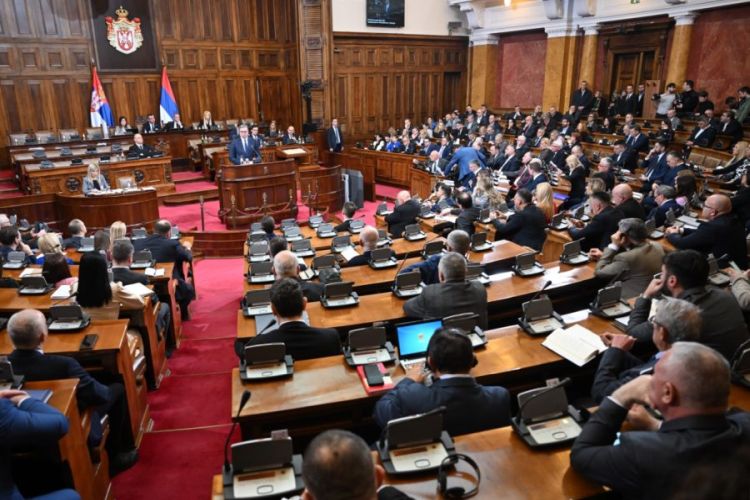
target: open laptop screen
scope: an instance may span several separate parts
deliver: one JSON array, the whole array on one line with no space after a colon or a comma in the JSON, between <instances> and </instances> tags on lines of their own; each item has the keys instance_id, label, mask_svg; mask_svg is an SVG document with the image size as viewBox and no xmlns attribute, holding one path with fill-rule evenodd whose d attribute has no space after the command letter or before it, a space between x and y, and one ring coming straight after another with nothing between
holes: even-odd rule
<instances>
[{"instance_id":1,"label":"open laptop screen","mask_svg":"<svg viewBox=\"0 0 750 500\"><path fill-rule=\"evenodd\" d=\"M442 320L431 320L397 325L396 330L400 358L417 357L426 355L428 344L432 336L436 330L442 327Z\"/></svg>"}]
</instances>

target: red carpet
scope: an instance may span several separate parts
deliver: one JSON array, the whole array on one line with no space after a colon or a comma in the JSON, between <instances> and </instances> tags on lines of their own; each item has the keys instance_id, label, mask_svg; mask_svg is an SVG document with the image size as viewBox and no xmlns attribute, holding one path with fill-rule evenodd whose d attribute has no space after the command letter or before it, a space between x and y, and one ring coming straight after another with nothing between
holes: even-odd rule
<instances>
[{"instance_id":1,"label":"red carpet","mask_svg":"<svg viewBox=\"0 0 750 500\"><path fill-rule=\"evenodd\" d=\"M173 171L172 176L174 182L180 182L190 180L192 181L203 180L205 179L202 172L182 171Z\"/></svg>"},{"instance_id":2,"label":"red carpet","mask_svg":"<svg viewBox=\"0 0 750 500\"><path fill-rule=\"evenodd\" d=\"M236 366L238 361L233 349L234 338L208 339L195 340L191 339L183 340L179 348L179 354L169 360L169 369L174 376L189 375L196 373L226 373Z\"/></svg>"},{"instance_id":3,"label":"red carpet","mask_svg":"<svg viewBox=\"0 0 750 500\"><path fill-rule=\"evenodd\" d=\"M175 188L177 193L185 193L197 191L214 190L218 191L217 185L208 181L202 179L194 181L175 184Z\"/></svg>"},{"instance_id":4,"label":"red carpet","mask_svg":"<svg viewBox=\"0 0 750 500\"><path fill-rule=\"evenodd\" d=\"M149 395L151 414L154 421L154 430L166 430L183 429L231 423L230 414L230 370L226 370L225 373L201 374L182 376L174 375L164 379L159 389Z\"/></svg>"}]
</instances>

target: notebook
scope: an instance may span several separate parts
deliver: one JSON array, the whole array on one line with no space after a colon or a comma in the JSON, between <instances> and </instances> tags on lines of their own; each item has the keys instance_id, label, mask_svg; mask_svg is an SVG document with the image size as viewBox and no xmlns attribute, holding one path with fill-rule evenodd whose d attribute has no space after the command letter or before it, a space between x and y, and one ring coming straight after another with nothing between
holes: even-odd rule
<instances>
[{"instance_id":1,"label":"notebook","mask_svg":"<svg viewBox=\"0 0 750 500\"><path fill-rule=\"evenodd\" d=\"M581 367L593 359L600 353L604 352L607 348L598 335L580 325L573 325L565 329L555 329L541 344L562 357Z\"/></svg>"}]
</instances>

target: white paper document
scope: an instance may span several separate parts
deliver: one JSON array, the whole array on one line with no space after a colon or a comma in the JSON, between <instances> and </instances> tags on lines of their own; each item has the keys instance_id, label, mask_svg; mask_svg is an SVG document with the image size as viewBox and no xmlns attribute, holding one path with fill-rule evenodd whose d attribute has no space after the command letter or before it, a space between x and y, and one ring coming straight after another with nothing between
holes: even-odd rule
<instances>
[{"instance_id":1,"label":"white paper document","mask_svg":"<svg viewBox=\"0 0 750 500\"><path fill-rule=\"evenodd\" d=\"M579 325L574 325L565 329L558 329L554 331L543 341L542 345L568 360L581 367L596 357L599 353L604 352L607 348L598 335Z\"/></svg>"}]
</instances>

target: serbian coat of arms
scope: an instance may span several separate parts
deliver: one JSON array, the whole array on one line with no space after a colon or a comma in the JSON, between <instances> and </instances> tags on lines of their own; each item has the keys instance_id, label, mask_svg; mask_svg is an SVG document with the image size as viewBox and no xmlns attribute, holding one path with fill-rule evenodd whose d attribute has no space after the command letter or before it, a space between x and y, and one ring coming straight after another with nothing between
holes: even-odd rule
<instances>
[{"instance_id":1,"label":"serbian coat of arms","mask_svg":"<svg viewBox=\"0 0 750 500\"><path fill-rule=\"evenodd\" d=\"M131 20L128 19L128 11L121 6L115 12L118 17L114 19L110 16L104 18L107 25L107 38L112 46L118 51L124 54L131 54L141 47L143 42L143 36L141 30L141 19L136 17Z\"/></svg>"}]
</instances>

